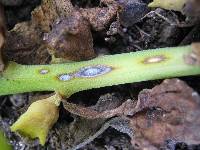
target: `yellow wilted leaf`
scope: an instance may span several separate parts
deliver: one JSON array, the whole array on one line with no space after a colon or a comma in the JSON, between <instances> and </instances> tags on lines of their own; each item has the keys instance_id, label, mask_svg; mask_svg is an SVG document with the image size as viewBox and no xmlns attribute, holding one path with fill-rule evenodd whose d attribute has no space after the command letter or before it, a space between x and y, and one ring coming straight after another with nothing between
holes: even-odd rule
<instances>
[{"instance_id":1,"label":"yellow wilted leaf","mask_svg":"<svg viewBox=\"0 0 200 150\"><path fill-rule=\"evenodd\" d=\"M184 5L187 1L188 0L155 0L152 2L147 6L152 7L159 7L164 9L177 11L181 11Z\"/></svg>"}]
</instances>

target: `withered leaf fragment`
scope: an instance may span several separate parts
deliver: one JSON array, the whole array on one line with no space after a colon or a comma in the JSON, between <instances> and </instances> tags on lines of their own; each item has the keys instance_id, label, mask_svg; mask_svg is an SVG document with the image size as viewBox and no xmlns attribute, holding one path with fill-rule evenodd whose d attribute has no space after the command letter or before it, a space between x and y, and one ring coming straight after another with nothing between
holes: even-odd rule
<instances>
[{"instance_id":1,"label":"withered leaf fragment","mask_svg":"<svg viewBox=\"0 0 200 150\"><path fill-rule=\"evenodd\" d=\"M125 115L125 116L130 115L132 115L132 110L134 106L134 103L130 100L128 100L123 103L123 104L116 108L111 109L103 111L100 112L95 110L91 107L85 107L70 103L65 101L63 102L64 106L65 109L73 114L84 117L89 119L106 118L112 118L110 117Z\"/></svg>"},{"instance_id":2,"label":"withered leaf fragment","mask_svg":"<svg viewBox=\"0 0 200 150\"><path fill-rule=\"evenodd\" d=\"M2 48L5 42L6 27L5 24L4 12L3 8L0 3L0 72L3 70L4 66L4 64L2 56Z\"/></svg>"},{"instance_id":3,"label":"withered leaf fragment","mask_svg":"<svg viewBox=\"0 0 200 150\"><path fill-rule=\"evenodd\" d=\"M189 144L200 144L200 117L200 97L197 92L196 92L185 83L178 79L167 79L161 84L157 86L150 90L145 90L141 91L138 97L139 99L136 108L137 112L131 119L131 126L135 132L134 138L132 139L132 143L138 145L140 149L150 148L153 149L163 146L166 140L172 139L178 142L183 142Z\"/></svg>"},{"instance_id":4,"label":"withered leaf fragment","mask_svg":"<svg viewBox=\"0 0 200 150\"><path fill-rule=\"evenodd\" d=\"M44 64L50 62L50 56L54 56L55 58L59 58L59 60L69 60L78 61L83 60L90 59L96 56L93 49L93 40L91 32L92 28L97 31L105 29L114 19L117 15L118 7L117 3L113 0L105 0L105 7L85 8L74 8L70 0L42 0L41 5L36 8L32 11L32 16L31 20L24 23L20 23L15 26L12 30L8 32L8 38L7 40L11 43L7 43L4 49L6 52L5 54L8 60L12 60L19 63L26 64ZM46 42L42 41L46 38ZM108 4L107 1L111 1Z\"/></svg>"},{"instance_id":5,"label":"withered leaf fragment","mask_svg":"<svg viewBox=\"0 0 200 150\"><path fill-rule=\"evenodd\" d=\"M122 103L120 99L113 93L111 94L106 94L100 97L96 105L89 107L87 107L75 104L65 101L63 101L64 108L71 113L88 119L109 118L116 116L123 116L132 115L132 112L134 112L134 108L136 104L131 100L129 99Z\"/></svg>"},{"instance_id":6,"label":"withered leaf fragment","mask_svg":"<svg viewBox=\"0 0 200 150\"><path fill-rule=\"evenodd\" d=\"M67 60L70 60L77 61L89 59L94 57L95 55L93 48L93 40L92 36L89 22L85 19L82 16L77 10L76 12L75 12L71 15L67 17L58 19L52 26L52 30L49 34L45 34L45 35L44 39L47 44L51 54L55 56L57 58L63 58Z\"/></svg>"},{"instance_id":7,"label":"withered leaf fragment","mask_svg":"<svg viewBox=\"0 0 200 150\"><path fill-rule=\"evenodd\" d=\"M119 113L121 113L116 111L112 114L104 113L107 111L111 110L110 112L112 113L112 110L118 109L120 112L121 110L117 108L120 107L121 101L122 99L118 96L113 93L111 94L106 94L101 96L96 104L90 107L86 107L74 104L64 101L63 100L64 107L66 110L72 113L74 118L74 122L70 124L69 132L70 136L69 139L74 139L68 141L73 148L71 149L77 149L81 147L94 140L97 136L101 134L110 126L111 126L111 123L109 123L103 124L105 123L107 118L114 116L114 114ZM63 136L62 139L66 139L67 134L65 133ZM113 127L115 126L117 129L117 125L113 123Z\"/></svg>"}]
</instances>

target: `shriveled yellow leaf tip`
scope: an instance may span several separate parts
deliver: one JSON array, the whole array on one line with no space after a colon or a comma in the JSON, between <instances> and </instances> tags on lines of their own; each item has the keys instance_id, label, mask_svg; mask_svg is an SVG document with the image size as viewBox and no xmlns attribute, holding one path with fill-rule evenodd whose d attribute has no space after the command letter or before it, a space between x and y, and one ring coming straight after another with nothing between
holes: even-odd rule
<instances>
[{"instance_id":1,"label":"shriveled yellow leaf tip","mask_svg":"<svg viewBox=\"0 0 200 150\"><path fill-rule=\"evenodd\" d=\"M54 103L61 100L61 97L60 97L56 94L46 99L39 100L31 104L27 111L23 114L20 117L11 127L11 131L16 132L17 132L23 136L26 136L32 139L37 138L39 138L40 144L43 145L45 144L47 135L49 130L54 124L57 120L59 116L59 109L58 104Z\"/></svg>"}]
</instances>

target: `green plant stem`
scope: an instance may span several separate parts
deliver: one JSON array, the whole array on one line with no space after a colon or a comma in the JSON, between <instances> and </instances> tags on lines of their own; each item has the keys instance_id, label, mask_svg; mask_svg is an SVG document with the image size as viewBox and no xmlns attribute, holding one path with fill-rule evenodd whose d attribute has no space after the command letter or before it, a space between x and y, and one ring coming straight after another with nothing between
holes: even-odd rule
<instances>
[{"instance_id":1,"label":"green plant stem","mask_svg":"<svg viewBox=\"0 0 200 150\"><path fill-rule=\"evenodd\" d=\"M195 75L200 74L200 66L196 65L190 65L184 62L184 56L192 52L191 46L183 46L185 47L168 48L164 48L137 52L121 54L106 56L99 57L95 59L87 61L60 64L42 65L22 65L11 62L8 64L5 70L2 74L0 78L0 95L4 95L20 93L38 91L55 91L67 97L76 92L89 89L102 87L135 82L151 80L174 77L182 76ZM89 78L75 77L67 81L59 80L59 76L63 74L74 74L84 67L93 66L98 66L103 65L112 68L112 71L98 76ZM155 58L159 57L162 58L160 62L150 63L147 61L155 57ZM42 74L39 72L43 69L49 70L47 74Z\"/></svg>"}]
</instances>

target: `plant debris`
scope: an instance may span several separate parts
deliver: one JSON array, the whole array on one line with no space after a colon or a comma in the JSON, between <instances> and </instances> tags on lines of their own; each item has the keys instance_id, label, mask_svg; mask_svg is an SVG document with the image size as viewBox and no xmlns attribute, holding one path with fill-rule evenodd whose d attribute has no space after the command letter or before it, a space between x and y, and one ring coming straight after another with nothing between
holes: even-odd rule
<instances>
[{"instance_id":1,"label":"plant debris","mask_svg":"<svg viewBox=\"0 0 200 150\"><path fill-rule=\"evenodd\" d=\"M64 107L60 107L60 114L58 122L52 129L47 138L47 143L44 147L40 146L38 141L27 141L11 132L9 127L13 122L22 112L21 108L26 107L30 96L36 93L23 94L4 97L0 97L0 111L1 115L0 120L0 124L15 149L115 149L178 149L177 144L182 149L186 148L191 149L198 149L200 138L200 121L199 117L200 113L200 98L198 93L192 89L193 88L199 92L199 77L189 77L182 80L176 79L169 79L151 89L143 90L142 89L158 84L161 81L144 82L95 90L87 91L87 94L83 93L80 97L76 95L73 102L69 101L62 101ZM148 4L151 0L100 0L96 1L90 0L42 0L41 5L34 9L31 14L31 20L24 22L22 18L18 24L12 29L5 34L5 26L0 17L0 29L3 27L0 33L0 47L2 50L4 60L13 61L23 64L45 64L63 61L78 61L90 59L96 57L99 52L104 51L104 54L111 54L141 50L142 49L162 47L189 44L200 41L199 31L199 0L170 0L166 1L156 0L152 2L160 1L159 8L149 12ZM0 0L6 8L5 10L8 17L8 28L14 25L9 20L15 19L10 12L6 10L8 8L18 11L19 17L23 16L25 10L31 11L29 7L25 7L24 3L30 3L32 9L35 1L27 2L23 0ZM188 54L185 61L190 65L200 65L199 56L199 44L193 43L193 53ZM1 58L1 49L0 52L0 72L4 65ZM141 91L138 97L138 101L135 100L139 90ZM95 105L87 106L92 102L97 101ZM189 24L190 28L185 28L184 23ZM122 97L115 97L114 91ZM167 2L171 2L174 4L169 6ZM185 82L186 81L192 87L190 88ZM100 92L100 98L98 99L98 92ZM1 34L3 41L1 46ZM164 9L174 10L176 11L169 11ZM102 95L106 91L107 95Z\"/></svg>"},{"instance_id":2,"label":"plant debris","mask_svg":"<svg viewBox=\"0 0 200 150\"><path fill-rule=\"evenodd\" d=\"M46 60L48 57L47 52L46 54L43 52L39 54L38 53L40 48L41 42L40 38L42 34L38 29L33 26L31 22L21 22L23 23L18 23L13 29L9 31L7 37L7 41L5 45L4 52L5 57L9 60L10 60L24 64L44 64Z\"/></svg>"},{"instance_id":3,"label":"plant debris","mask_svg":"<svg viewBox=\"0 0 200 150\"><path fill-rule=\"evenodd\" d=\"M115 116L128 115L132 114L131 110L132 110L134 105L132 101L133 100L126 100L122 105L118 107L113 109L109 109L104 111L99 112L95 110L94 109L93 107L89 107L89 108L70 103L65 101L63 102L64 106L65 109L73 114L75 114L82 117L90 119L106 118L110 118ZM113 106L113 103L112 104Z\"/></svg>"},{"instance_id":4,"label":"plant debris","mask_svg":"<svg viewBox=\"0 0 200 150\"><path fill-rule=\"evenodd\" d=\"M24 0L2 0L0 1L3 5L8 6L18 6L22 4Z\"/></svg>"},{"instance_id":5,"label":"plant debris","mask_svg":"<svg viewBox=\"0 0 200 150\"><path fill-rule=\"evenodd\" d=\"M116 97L114 93L112 94L108 94L101 96L96 104L97 105L92 106L89 108L81 107L74 104L69 103L65 101L63 101L64 107L65 109L73 114L74 120L70 125L69 130L70 128L70 133L71 139L74 139L74 141L69 141L72 149L76 149L80 148L84 146L95 139L95 138L101 134L110 126L111 126L111 121L105 125L103 124L106 122L106 118L110 118L111 116L108 117L105 112L111 110L113 110L121 104L121 100L120 97Z\"/></svg>"},{"instance_id":6,"label":"plant debris","mask_svg":"<svg viewBox=\"0 0 200 150\"><path fill-rule=\"evenodd\" d=\"M166 140L172 139L178 142L183 142L190 145L193 144L199 144L200 138L200 134L196 131L200 131L200 121L199 117L200 113L200 97L197 92L196 92L185 83L178 79L170 79L164 81L159 85L150 90L145 90L141 91L138 97L138 102L136 108L138 112L131 118L131 126L135 134L132 140L132 144L137 145L141 149L152 147L156 147L158 148L164 146Z\"/></svg>"},{"instance_id":7,"label":"plant debris","mask_svg":"<svg viewBox=\"0 0 200 150\"><path fill-rule=\"evenodd\" d=\"M190 145L195 144L199 144L200 136L196 131L200 130L200 120L197 118L200 114L200 96L184 82L178 79L167 79L161 84L156 86L150 90L145 90L141 91L138 97L138 101L136 105L129 100L125 102L118 107L114 109L106 110L102 112L97 112L93 110L95 109L77 106L76 104L71 104L67 102L64 102L64 108L74 114L88 119L109 118L116 116L119 116L118 121L118 126L122 120L127 121L127 123L122 125L125 130L121 131L119 127L114 128L120 132L128 134L132 139L132 144L138 148L142 149L146 148L155 149L166 146L166 140L174 140L174 145L181 142ZM110 126L112 126L110 123L106 122L99 131L89 138L84 142L76 146L79 148L87 144L93 140L101 134ZM125 116L129 118L121 119Z\"/></svg>"},{"instance_id":8,"label":"plant debris","mask_svg":"<svg viewBox=\"0 0 200 150\"><path fill-rule=\"evenodd\" d=\"M67 60L79 61L93 58L95 55L93 48L93 40L91 32L91 25L93 28L93 30L103 30L111 21L115 17L118 10L118 5L113 3L108 5L108 7L96 8L78 9L73 7L70 0L65 0L53 1L43 0L41 5L35 9L32 13L32 20L27 22L17 24L12 30L8 32L8 36L7 41L10 43L7 43L5 48L6 54L9 60L13 60L20 63L31 64L43 64L49 62L49 57L52 56L52 58L61 58ZM31 58L35 58L37 59L29 59ZM25 58L28 56L30 58Z\"/></svg>"},{"instance_id":9,"label":"plant debris","mask_svg":"<svg viewBox=\"0 0 200 150\"><path fill-rule=\"evenodd\" d=\"M188 0L164 0L166 1L159 0L155 0L149 4L149 7L158 7L163 8L169 10L181 11L187 1Z\"/></svg>"},{"instance_id":10,"label":"plant debris","mask_svg":"<svg viewBox=\"0 0 200 150\"><path fill-rule=\"evenodd\" d=\"M88 21L83 18L81 14L77 11L78 12L74 12L72 16L65 17L64 19L58 19L52 26L52 30L49 34L45 34L44 39L48 46L50 53L56 57L57 58L63 58L67 60L77 61L89 59L93 58L95 55L93 48L93 41L90 26Z\"/></svg>"}]
</instances>

